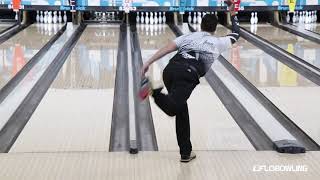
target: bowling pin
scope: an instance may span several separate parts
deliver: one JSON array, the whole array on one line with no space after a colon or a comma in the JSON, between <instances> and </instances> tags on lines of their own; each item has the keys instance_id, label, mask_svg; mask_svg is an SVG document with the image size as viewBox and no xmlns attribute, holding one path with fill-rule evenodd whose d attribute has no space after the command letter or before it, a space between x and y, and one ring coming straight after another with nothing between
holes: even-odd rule
<instances>
[{"instance_id":1,"label":"bowling pin","mask_svg":"<svg viewBox=\"0 0 320 180\"><path fill-rule=\"evenodd\" d=\"M297 12L295 11L292 18L292 22L295 23L296 23L297 19L298 20L297 16ZM288 13L290 13L289 10ZM294 17L294 21L293 19ZM289 16L290 18L290 15Z\"/></svg>"},{"instance_id":2,"label":"bowling pin","mask_svg":"<svg viewBox=\"0 0 320 180\"><path fill-rule=\"evenodd\" d=\"M250 23L253 25L255 22L254 15L253 11L251 14Z\"/></svg>"},{"instance_id":3,"label":"bowling pin","mask_svg":"<svg viewBox=\"0 0 320 180\"><path fill-rule=\"evenodd\" d=\"M143 24L145 19L144 18L144 12L141 12L141 23Z\"/></svg>"},{"instance_id":4,"label":"bowling pin","mask_svg":"<svg viewBox=\"0 0 320 180\"><path fill-rule=\"evenodd\" d=\"M288 10L286 18L286 22L289 23L290 21L290 17L289 12ZM294 17L295 20L295 13L293 17ZM293 22L295 22L294 19Z\"/></svg>"},{"instance_id":5,"label":"bowling pin","mask_svg":"<svg viewBox=\"0 0 320 180\"><path fill-rule=\"evenodd\" d=\"M311 11L311 21L313 24L314 20L314 11Z\"/></svg>"},{"instance_id":6,"label":"bowling pin","mask_svg":"<svg viewBox=\"0 0 320 180\"><path fill-rule=\"evenodd\" d=\"M197 23L197 19L196 12L194 12L193 15L193 24L196 24Z\"/></svg>"},{"instance_id":7,"label":"bowling pin","mask_svg":"<svg viewBox=\"0 0 320 180\"><path fill-rule=\"evenodd\" d=\"M188 19L188 23L191 24L192 22L191 12L189 12Z\"/></svg>"},{"instance_id":8,"label":"bowling pin","mask_svg":"<svg viewBox=\"0 0 320 180\"><path fill-rule=\"evenodd\" d=\"M198 12L198 16L197 20L200 25L202 20L201 13L202 12Z\"/></svg>"},{"instance_id":9,"label":"bowling pin","mask_svg":"<svg viewBox=\"0 0 320 180\"><path fill-rule=\"evenodd\" d=\"M36 20L37 24L38 23L40 22L40 18L39 11L37 11Z\"/></svg>"},{"instance_id":10,"label":"bowling pin","mask_svg":"<svg viewBox=\"0 0 320 180\"><path fill-rule=\"evenodd\" d=\"M67 23L67 18L66 11L64 11L63 21L66 23Z\"/></svg>"},{"instance_id":11,"label":"bowling pin","mask_svg":"<svg viewBox=\"0 0 320 180\"><path fill-rule=\"evenodd\" d=\"M255 12L255 17L254 21L255 19L254 24L255 24L259 23L258 22L257 12Z\"/></svg>"},{"instance_id":12,"label":"bowling pin","mask_svg":"<svg viewBox=\"0 0 320 180\"><path fill-rule=\"evenodd\" d=\"M315 11L315 22L317 22L317 11Z\"/></svg>"},{"instance_id":13,"label":"bowling pin","mask_svg":"<svg viewBox=\"0 0 320 180\"><path fill-rule=\"evenodd\" d=\"M163 18L163 23L166 23L166 12L163 12L163 17L162 20Z\"/></svg>"},{"instance_id":14,"label":"bowling pin","mask_svg":"<svg viewBox=\"0 0 320 180\"><path fill-rule=\"evenodd\" d=\"M306 12L305 21L306 24L309 24L309 14L310 13Z\"/></svg>"},{"instance_id":15,"label":"bowling pin","mask_svg":"<svg viewBox=\"0 0 320 180\"><path fill-rule=\"evenodd\" d=\"M138 13L137 11L136 19L136 23L140 23L139 11Z\"/></svg>"},{"instance_id":16,"label":"bowling pin","mask_svg":"<svg viewBox=\"0 0 320 180\"><path fill-rule=\"evenodd\" d=\"M158 17L156 16L158 16L157 13L158 12L155 12L154 23L154 24L158 24Z\"/></svg>"},{"instance_id":17,"label":"bowling pin","mask_svg":"<svg viewBox=\"0 0 320 180\"><path fill-rule=\"evenodd\" d=\"M43 11L40 11L40 23L43 23L44 22Z\"/></svg>"},{"instance_id":18,"label":"bowling pin","mask_svg":"<svg viewBox=\"0 0 320 180\"><path fill-rule=\"evenodd\" d=\"M112 20L115 20L115 12L110 13L112 14Z\"/></svg>"},{"instance_id":19,"label":"bowling pin","mask_svg":"<svg viewBox=\"0 0 320 180\"><path fill-rule=\"evenodd\" d=\"M150 15L150 24L154 24L153 12L151 12Z\"/></svg>"},{"instance_id":20,"label":"bowling pin","mask_svg":"<svg viewBox=\"0 0 320 180\"><path fill-rule=\"evenodd\" d=\"M151 12L150 15L150 24L154 24L153 12Z\"/></svg>"},{"instance_id":21,"label":"bowling pin","mask_svg":"<svg viewBox=\"0 0 320 180\"><path fill-rule=\"evenodd\" d=\"M303 21L302 12L300 10L299 15L299 23L303 23Z\"/></svg>"},{"instance_id":22,"label":"bowling pin","mask_svg":"<svg viewBox=\"0 0 320 180\"><path fill-rule=\"evenodd\" d=\"M44 22L45 24L48 23L48 12L46 10L44 13Z\"/></svg>"},{"instance_id":23,"label":"bowling pin","mask_svg":"<svg viewBox=\"0 0 320 180\"><path fill-rule=\"evenodd\" d=\"M57 13L58 12L54 11L53 16L53 23L56 24L57 22Z\"/></svg>"},{"instance_id":24,"label":"bowling pin","mask_svg":"<svg viewBox=\"0 0 320 180\"><path fill-rule=\"evenodd\" d=\"M62 20L61 11L59 11L58 20L59 23L62 23Z\"/></svg>"},{"instance_id":25,"label":"bowling pin","mask_svg":"<svg viewBox=\"0 0 320 180\"><path fill-rule=\"evenodd\" d=\"M15 20L18 20L18 12L15 12Z\"/></svg>"},{"instance_id":26,"label":"bowling pin","mask_svg":"<svg viewBox=\"0 0 320 180\"><path fill-rule=\"evenodd\" d=\"M202 15L202 19L206 14L206 12L203 12Z\"/></svg>"},{"instance_id":27,"label":"bowling pin","mask_svg":"<svg viewBox=\"0 0 320 180\"><path fill-rule=\"evenodd\" d=\"M159 24L162 24L162 12L159 12Z\"/></svg>"},{"instance_id":28,"label":"bowling pin","mask_svg":"<svg viewBox=\"0 0 320 180\"><path fill-rule=\"evenodd\" d=\"M50 12L52 11L48 12L48 24L51 24L52 22L52 12Z\"/></svg>"},{"instance_id":29,"label":"bowling pin","mask_svg":"<svg viewBox=\"0 0 320 180\"><path fill-rule=\"evenodd\" d=\"M149 15L147 11L146 14L145 20L146 24L149 24L149 19L148 15Z\"/></svg>"}]
</instances>

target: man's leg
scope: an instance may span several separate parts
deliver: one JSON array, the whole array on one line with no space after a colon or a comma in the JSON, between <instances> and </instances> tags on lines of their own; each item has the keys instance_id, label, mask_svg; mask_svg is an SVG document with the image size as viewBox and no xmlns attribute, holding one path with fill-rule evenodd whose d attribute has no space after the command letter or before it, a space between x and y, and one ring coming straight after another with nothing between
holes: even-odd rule
<instances>
[{"instance_id":1,"label":"man's leg","mask_svg":"<svg viewBox=\"0 0 320 180\"><path fill-rule=\"evenodd\" d=\"M176 133L178 144L180 148L180 154L183 155L189 156L192 150L192 147L190 139L190 127L189 116L188 107L187 103L186 103L182 111L178 112L176 115Z\"/></svg>"}]
</instances>

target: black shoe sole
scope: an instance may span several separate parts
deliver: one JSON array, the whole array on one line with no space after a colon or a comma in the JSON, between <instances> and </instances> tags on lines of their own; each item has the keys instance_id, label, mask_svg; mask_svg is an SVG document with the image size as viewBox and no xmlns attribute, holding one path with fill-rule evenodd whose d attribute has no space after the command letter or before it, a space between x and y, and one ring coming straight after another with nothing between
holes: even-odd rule
<instances>
[{"instance_id":1,"label":"black shoe sole","mask_svg":"<svg viewBox=\"0 0 320 180\"><path fill-rule=\"evenodd\" d=\"M193 157L189 159L183 160L185 159L180 159L180 162L185 163L187 163L197 158L196 157L195 155L194 157Z\"/></svg>"}]
</instances>

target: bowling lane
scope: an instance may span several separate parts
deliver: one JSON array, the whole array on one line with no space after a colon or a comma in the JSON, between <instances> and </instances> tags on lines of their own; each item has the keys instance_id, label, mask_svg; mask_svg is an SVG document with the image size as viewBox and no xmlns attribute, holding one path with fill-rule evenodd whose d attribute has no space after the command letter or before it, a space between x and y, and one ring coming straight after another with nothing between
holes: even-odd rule
<instances>
[{"instance_id":1,"label":"bowling lane","mask_svg":"<svg viewBox=\"0 0 320 180\"><path fill-rule=\"evenodd\" d=\"M189 107L191 130L191 138L194 150L254 150L251 144L244 134L237 125L214 92L203 77L200 84L196 88L188 101ZM138 31L141 50L143 60L145 61L161 47L171 40L175 39L175 36L169 27L165 25L156 26L138 25ZM164 114L155 104L152 98L150 98L153 120L154 122L158 145L160 151L178 151L178 146L176 141L175 128L175 119ZM168 61L175 53L168 55L152 65L148 73L150 78L155 85L163 84L162 79L162 72ZM153 36L149 36L151 32L146 31L146 29L159 29L153 33Z\"/></svg>"},{"instance_id":2,"label":"bowling lane","mask_svg":"<svg viewBox=\"0 0 320 180\"><path fill-rule=\"evenodd\" d=\"M298 28L302 27L306 29L307 30L312 31L316 33L320 33L320 24L318 23L306 24L302 24L296 23L292 25L296 26L300 27Z\"/></svg>"},{"instance_id":3,"label":"bowling lane","mask_svg":"<svg viewBox=\"0 0 320 180\"><path fill-rule=\"evenodd\" d=\"M6 41L0 45L0 89L8 83L23 67L42 47L50 40L55 33L59 31L62 26L63 25L55 24L50 25L46 24L34 24L25 29Z\"/></svg>"},{"instance_id":4,"label":"bowling lane","mask_svg":"<svg viewBox=\"0 0 320 180\"><path fill-rule=\"evenodd\" d=\"M0 32L8 28L14 24L6 23L0 23Z\"/></svg>"},{"instance_id":5,"label":"bowling lane","mask_svg":"<svg viewBox=\"0 0 320 180\"><path fill-rule=\"evenodd\" d=\"M318 105L320 101L320 88L316 85L292 69L278 61L255 46L242 38L240 38L239 42L233 46L231 51L223 53L223 56L247 79L253 84L268 98L295 123L319 144L320 142L320 122L316 117L320 117L320 112L318 109ZM224 29L224 27L219 27Z\"/></svg>"},{"instance_id":6,"label":"bowling lane","mask_svg":"<svg viewBox=\"0 0 320 180\"><path fill-rule=\"evenodd\" d=\"M38 152L103 151L108 151L109 147L109 141L112 112L114 88L118 43L119 29L119 25L88 25L51 86L15 143L9 152Z\"/></svg>"},{"instance_id":7,"label":"bowling lane","mask_svg":"<svg viewBox=\"0 0 320 180\"><path fill-rule=\"evenodd\" d=\"M258 26L257 24L256 34L269 41L277 45L283 49L297 56L298 57L303 59L309 63L319 68L320 68L320 44L318 44L293 34L268 24L259 24ZM251 27L251 25L246 24L240 25L250 31Z\"/></svg>"}]
</instances>

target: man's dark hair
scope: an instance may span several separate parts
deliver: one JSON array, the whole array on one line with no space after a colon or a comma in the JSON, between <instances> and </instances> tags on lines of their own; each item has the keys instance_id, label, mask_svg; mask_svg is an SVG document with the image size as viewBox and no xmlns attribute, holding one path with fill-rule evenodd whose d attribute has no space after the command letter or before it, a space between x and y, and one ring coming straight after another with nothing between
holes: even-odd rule
<instances>
[{"instance_id":1,"label":"man's dark hair","mask_svg":"<svg viewBox=\"0 0 320 180\"><path fill-rule=\"evenodd\" d=\"M211 33L212 33L216 31L216 27L218 22L216 15L212 14L206 14L202 19L201 26L201 30L204 31Z\"/></svg>"}]
</instances>

